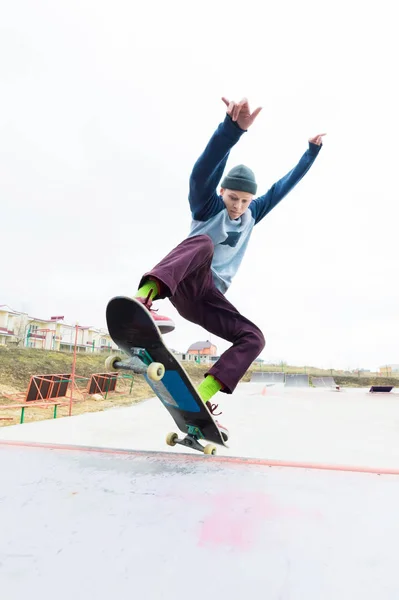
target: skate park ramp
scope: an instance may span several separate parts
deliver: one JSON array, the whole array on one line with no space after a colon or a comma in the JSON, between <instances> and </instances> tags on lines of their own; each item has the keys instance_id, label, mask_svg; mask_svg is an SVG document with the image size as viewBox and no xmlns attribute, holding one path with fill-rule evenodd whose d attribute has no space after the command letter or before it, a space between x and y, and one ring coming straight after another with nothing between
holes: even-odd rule
<instances>
[{"instance_id":1,"label":"skate park ramp","mask_svg":"<svg viewBox=\"0 0 399 600\"><path fill-rule=\"evenodd\" d=\"M285 378L285 374L281 372L273 372L257 371L252 372L251 381L253 383L257 383L261 382L268 383L284 383Z\"/></svg>"},{"instance_id":2,"label":"skate park ramp","mask_svg":"<svg viewBox=\"0 0 399 600\"><path fill-rule=\"evenodd\" d=\"M398 600L399 582L395 574L399 523L395 516L399 498L399 437L393 423L399 423L399 397L392 393L375 396L367 389L344 389L339 395L322 388L289 388L261 383L241 383L231 397L219 393L215 399L223 413L219 418L230 430L229 448L219 447L217 456L205 456L178 446L166 447L165 436L175 425L156 397L127 407L0 428L0 576L2 597L8 600L21 600L33 592L41 600L68 600L72 597L101 600L142 598L172 600L185 589L193 600L216 595L235 600L256 595L256 586L261 586L267 600L372 600Z\"/></svg>"},{"instance_id":3,"label":"skate park ramp","mask_svg":"<svg viewBox=\"0 0 399 600\"><path fill-rule=\"evenodd\" d=\"M309 387L309 376L305 374L286 374L285 381L285 386L288 387Z\"/></svg>"},{"instance_id":4,"label":"skate park ramp","mask_svg":"<svg viewBox=\"0 0 399 600\"><path fill-rule=\"evenodd\" d=\"M329 388L333 387L333 388L337 387L337 385L333 377L329 376L323 377L325 376L321 377L312 377L312 383L314 387L325 387Z\"/></svg>"},{"instance_id":5,"label":"skate park ramp","mask_svg":"<svg viewBox=\"0 0 399 600\"><path fill-rule=\"evenodd\" d=\"M399 523L395 516L399 498L399 476L323 469L271 466L264 460L125 450L12 442L0 442L1 496L0 564L2 597L12 600L27 598L33 589L40 600L68 600L73 597L101 600L139 598L175 599L179 590L189 590L189 598L200 600L207 596L207 586L212 583L212 596L239 600L261 587L267 600L354 600L397 599L399 595L396 553ZM210 568L216 570L214 577L209 575Z\"/></svg>"}]
</instances>

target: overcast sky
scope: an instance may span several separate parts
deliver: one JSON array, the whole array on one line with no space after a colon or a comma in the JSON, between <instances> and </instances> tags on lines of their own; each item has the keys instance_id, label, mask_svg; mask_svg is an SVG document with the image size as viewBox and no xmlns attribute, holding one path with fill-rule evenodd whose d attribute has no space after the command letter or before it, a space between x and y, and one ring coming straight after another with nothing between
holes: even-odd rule
<instances>
[{"instance_id":1,"label":"overcast sky","mask_svg":"<svg viewBox=\"0 0 399 600\"><path fill-rule=\"evenodd\" d=\"M263 330L267 343L262 359L322 367L374 369L386 363L399 363L398 284L398 82L397 74L398 42L394 2L299 2L218 2L95 0L13 0L3 9L0 24L0 234L1 238L0 303L42 318L64 314L66 322L105 327L105 306L112 295L134 294L141 275L188 235L191 217L187 199L188 181L192 166L226 112L220 96L237 100L246 95L252 107L264 107L255 123L231 153L227 168L243 162L255 171L260 195L295 166L308 146L308 137L327 131L322 150L306 177L255 229L245 258L226 297ZM210 337L200 328L184 321L166 299L158 303L159 311L174 318L177 329L166 337L169 345L184 352L191 343ZM213 336L220 353L230 345Z\"/></svg>"}]
</instances>

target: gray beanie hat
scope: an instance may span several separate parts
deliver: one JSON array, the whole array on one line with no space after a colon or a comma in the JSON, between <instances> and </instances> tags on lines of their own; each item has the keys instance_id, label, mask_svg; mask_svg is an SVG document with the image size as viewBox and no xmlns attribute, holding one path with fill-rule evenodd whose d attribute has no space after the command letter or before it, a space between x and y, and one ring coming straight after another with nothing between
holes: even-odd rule
<instances>
[{"instance_id":1,"label":"gray beanie hat","mask_svg":"<svg viewBox=\"0 0 399 600\"><path fill-rule=\"evenodd\" d=\"M230 170L226 176L223 179L221 183L221 187L233 190L242 191L247 192L252 194L256 194L257 188L255 177L253 171L244 165L238 165Z\"/></svg>"}]
</instances>

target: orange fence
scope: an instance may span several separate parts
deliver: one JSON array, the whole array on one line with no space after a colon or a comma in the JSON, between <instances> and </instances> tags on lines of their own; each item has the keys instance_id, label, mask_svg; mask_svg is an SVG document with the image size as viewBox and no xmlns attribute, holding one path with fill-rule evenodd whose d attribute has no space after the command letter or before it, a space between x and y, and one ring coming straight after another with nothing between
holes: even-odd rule
<instances>
[{"instance_id":1,"label":"orange fence","mask_svg":"<svg viewBox=\"0 0 399 600\"><path fill-rule=\"evenodd\" d=\"M74 375L72 378L70 373L62 374L35 375L31 377L26 391L21 393L12 395L8 394L2 394L7 398L14 402L10 404L0 405L0 410L4 410L16 408L21 408L20 424L24 423L25 409L34 407L43 408L54 406L53 418L56 418L58 406L70 405L70 410L69 415L71 415L71 410L72 402L85 400L88 396L95 394L101 394L106 400L108 393L112 392L116 393L116 387L118 378L124 378L131 379L130 393L131 393L133 384L133 375L122 375L114 373L99 373L93 374L89 377L81 377ZM88 382L84 388L78 386L78 382ZM0 417L0 420L12 420L12 417ZM65 399L69 390L70 394L70 400Z\"/></svg>"}]
</instances>

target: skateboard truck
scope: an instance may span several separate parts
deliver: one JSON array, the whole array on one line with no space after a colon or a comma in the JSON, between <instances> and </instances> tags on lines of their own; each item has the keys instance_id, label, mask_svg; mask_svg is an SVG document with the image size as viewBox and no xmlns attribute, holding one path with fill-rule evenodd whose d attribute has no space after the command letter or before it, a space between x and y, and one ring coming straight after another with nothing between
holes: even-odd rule
<instances>
[{"instance_id":1,"label":"skateboard truck","mask_svg":"<svg viewBox=\"0 0 399 600\"><path fill-rule=\"evenodd\" d=\"M138 374L146 374L151 380L156 381L161 380L165 372L165 368L162 363L152 362L145 349L135 348L132 351L133 357L126 359L118 355L109 356L105 362L106 369L111 371L119 369L128 370Z\"/></svg>"},{"instance_id":2,"label":"skateboard truck","mask_svg":"<svg viewBox=\"0 0 399 600\"><path fill-rule=\"evenodd\" d=\"M175 446L177 444L191 448L201 452L207 454L215 455L217 449L214 444L208 444L204 447L197 439L204 439L199 427L187 425L188 433L183 439L179 439L178 435L174 432L169 433L166 438L166 443L171 446Z\"/></svg>"}]
</instances>

